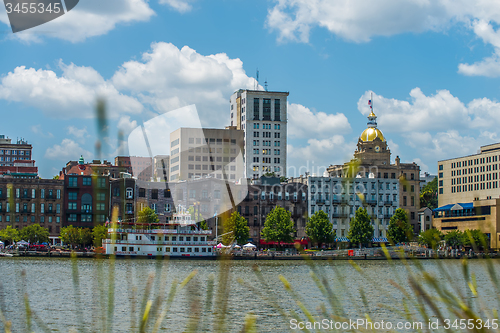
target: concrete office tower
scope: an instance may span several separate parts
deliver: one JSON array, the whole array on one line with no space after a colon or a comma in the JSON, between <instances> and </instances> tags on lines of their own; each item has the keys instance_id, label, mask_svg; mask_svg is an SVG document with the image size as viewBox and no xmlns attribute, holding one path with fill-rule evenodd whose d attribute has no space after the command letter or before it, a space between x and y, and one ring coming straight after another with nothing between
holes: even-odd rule
<instances>
[{"instance_id":1,"label":"concrete office tower","mask_svg":"<svg viewBox=\"0 0 500 333\"><path fill-rule=\"evenodd\" d=\"M245 176L248 178L256 179L265 174L273 172L277 176L286 176L287 158L286 152L287 142L287 100L288 92L261 91L240 89L233 94L230 99L230 116L231 126L244 131L245 157Z\"/></svg>"},{"instance_id":2,"label":"concrete office tower","mask_svg":"<svg viewBox=\"0 0 500 333\"><path fill-rule=\"evenodd\" d=\"M238 130L234 127L228 127L224 129L180 128L170 134L171 147L170 162L170 181L188 180L192 179L205 178L227 179L233 183L244 177L243 160L241 156L243 147L243 131Z\"/></svg>"}]
</instances>

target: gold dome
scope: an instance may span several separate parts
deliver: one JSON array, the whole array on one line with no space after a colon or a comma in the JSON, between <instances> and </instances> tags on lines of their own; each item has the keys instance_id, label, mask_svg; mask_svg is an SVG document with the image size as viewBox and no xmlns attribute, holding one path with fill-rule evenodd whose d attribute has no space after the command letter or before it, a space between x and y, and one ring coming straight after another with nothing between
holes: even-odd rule
<instances>
[{"instance_id":1,"label":"gold dome","mask_svg":"<svg viewBox=\"0 0 500 333\"><path fill-rule=\"evenodd\" d=\"M379 138L380 140L385 141L384 137L382 133L379 129L375 128L368 128L364 130L360 137L361 140L365 142L373 141L375 138Z\"/></svg>"}]
</instances>

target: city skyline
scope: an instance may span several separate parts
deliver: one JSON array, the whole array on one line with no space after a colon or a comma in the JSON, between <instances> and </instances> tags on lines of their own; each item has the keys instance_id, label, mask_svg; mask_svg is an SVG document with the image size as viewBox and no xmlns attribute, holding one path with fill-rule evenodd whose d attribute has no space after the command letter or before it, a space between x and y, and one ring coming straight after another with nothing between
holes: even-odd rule
<instances>
[{"instance_id":1,"label":"city skyline","mask_svg":"<svg viewBox=\"0 0 500 333\"><path fill-rule=\"evenodd\" d=\"M10 33L4 8L0 7L0 20L5 31L0 41L4 50L0 58L0 107L3 117L0 133L12 138L23 137L33 146L33 155L42 177L49 178L57 174L66 162L84 156L87 161L96 158L94 151L96 127L93 111L97 93L106 95L109 108L109 137L105 139L103 160L125 154L124 144L118 144L118 127L127 135L134 128L160 114L192 104L196 105L203 127L223 128L229 124L229 98L237 89L253 89L258 67L260 88L264 89L266 80L270 91L288 91L288 164L298 170L306 160L311 165L341 164L351 158L359 136L365 128L369 96L373 91L373 107L394 159L398 155L402 162L417 162L423 171L437 173L437 160L476 153L480 146L500 141L497 132L499 62L496 23L500 22L500 5L492 4L473 7L462 1L451 8L442 0L427 5L404 1L395 6L386 2L374 8L339 2L335 7L321 0L308 8L305 1L260 2L249 4L242 1L224 2L186 1L179 0L110 2L110 8L101 8L92 0L80 4L68 14L43 26L14 35ZM348 9L351 15L347 21L343 16Z\"/></svg>"}]
</instances>

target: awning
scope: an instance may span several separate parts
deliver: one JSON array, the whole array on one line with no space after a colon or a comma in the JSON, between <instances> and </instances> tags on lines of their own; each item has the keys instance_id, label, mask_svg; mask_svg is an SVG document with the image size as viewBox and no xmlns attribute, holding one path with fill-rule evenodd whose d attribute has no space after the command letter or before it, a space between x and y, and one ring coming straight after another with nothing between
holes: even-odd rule
<instances>
[{"instance_id":1,"label":"awning","mask_svg":"<svg viewBox=\"0 0 500 333\"><path fill-rule=\"evenodd\" d=\"M387 238L383 237L377 238L379 237L374 237L372 240L372 242L377 243L386 243L388 242Z\"/></svg>"},{"instance_id":2,"label":"awning","mask_svg":"<svg viewBox=\"0 0 500 333\"><path fill-rule=\"evenodd\" d=\"M338 237L334 240L337 242L349 242L349 239L346 237Z\"/></svg>"},{"instance_id":3,"label":"awning","mask_svg":"<svg viewBox=\"0 0 500 333\"><path fill-rule=\"evenodd\" d=\"M472 202L470 203L462 203L450 204L439 207L433 210L433 212L445 211L456 210L469 209L473 209L474 207Z\"/></svg>"}]
</instances>

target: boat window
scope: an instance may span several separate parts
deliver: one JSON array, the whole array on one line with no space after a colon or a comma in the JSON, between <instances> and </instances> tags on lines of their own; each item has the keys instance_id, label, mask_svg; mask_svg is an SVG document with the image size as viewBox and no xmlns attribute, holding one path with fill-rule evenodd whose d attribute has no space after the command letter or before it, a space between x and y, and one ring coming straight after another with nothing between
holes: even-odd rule
<instances>
[{"instance_id":1,"label":"boat window","mask_svg":"<svg viewBox=\"0 0 500 333\"><path fill-rule=\"evenodd\" d=\"M187 252L192 252L192 248L187 248Z\"/></svg>"},{"instance_id":2,"label":"boat window","mask_svg":"<svg viewBox=\"0 0 500 333\"><path fill-rule=\"evenodd\" d=\"M208 248L208 252L211 252L211 248Z\"/></svg>"},{"instance_id":3,"label":"boat window","mask_svg":"<svg viewBox=\"0 0 500 333\"><path fill-rule=\"evenodd\" d=\"M170 252L170 247L166 247L165 250L165 252Z\"/></svg>"},{"instance_id":4,"label":"boat window","mask_svg":"<svg viewBox=\"0 0 500 333\"><path fill-rule=\"evenodd\" d=\"M191 241L191 237L187 236L189 237L186 237L186 241Z\"/></svg>"},{"instance_id":5,"label":"boat window","mask_svg":"<svg viewBox=\"0 0 500 333\"><path fill-rule=\"evenodd\" d=\"M176 236L172 236L172 241L177 241L177 237Z\"/></svg>"},{"instance_id":6,"label":"boat window","mask_svg":"<svg viewBox=\"0 0 500 333\"><path fill-rule=\"evenodd\" d=\"M199 252L199 248L195 248L194 251L195 252Z\"/></svg>"},{"instance_id":7,"label":"boat window","mask_svg":"<svg viewBox=\"0 0 500 333\"><path fill-rule=\"evenodd\" d=\"M181 247L180 250L180 252L185 252L185 248Z\"/></svg>"},{"instance_id":8,"label":"boat window","mask_svg":"<svg viewBox=\"0 0 500 333\"><path fill-rule=\"evenodd\" d=\"M202 252L206 252L206 248L202 248Z\"/></svg>"},{"instance_id":9,"label":"boat window","mask_svg":"<svg viewBox=\"0 0 500 333\"><path fill-rule=\"evenodd\" d=\"M178 249L174 247L173 250L173 252L178 252Z\"/></svg>"},{"instance_id":10,"label":"boat window","mask_svg":"<svg viewBox=\"0 0 500 333\"><path fill-rule=\"evenodd\" d=\"M151 240L154 241L155 241L155 236L151 236Z\"/></svg>"},{"instance_id":11,"label":"boat window","mask_svg":"<svg viewBox=\"0 0 500 333\"><path fill-rule=\"evenodd\" d=\"M179 236L179 241L183 241L184 239L184 237L183 236Z\"/></svg>"},{"instance_id":12,"label":"boat window","mask_svg":"<svg viewBox=\"0 0 500 333\"><path fill-rule=\"evenodd\" d=\"M198 237L193 237L193 241L196 241L194 242L198 241Z\"/></svg>"},{"instance_id":13,"label":"boat window","mask_svg":"<svg viewBox=\"0 0 500 333\"><path fill-rule=\"evenodd\" d=\"M204 242L205 241L205 237L200 237L200 241Z\"/></svg>"},{"instance_id":14,"label":"boat window","mask_svg":"<svg viewBox=\"0 0 500 333\"><path fill-rule=\"evenodd\" d=\"M134 247L129 247L129 251L131 252L134 251Z\"/></svg>"}]
</instances>

